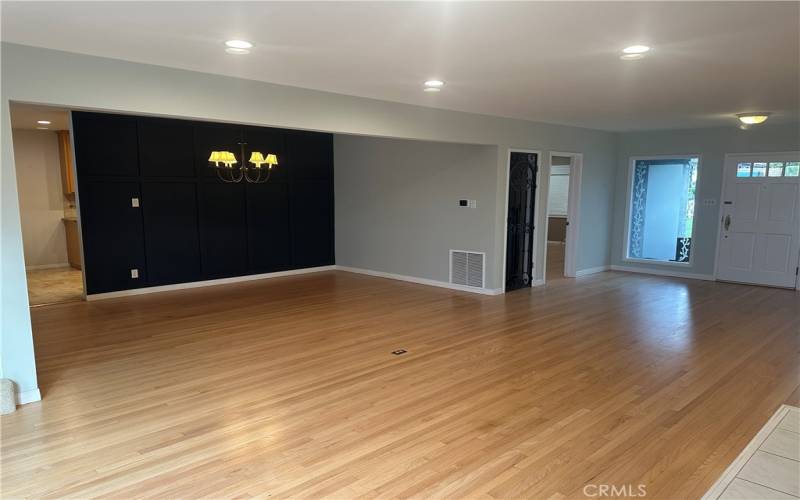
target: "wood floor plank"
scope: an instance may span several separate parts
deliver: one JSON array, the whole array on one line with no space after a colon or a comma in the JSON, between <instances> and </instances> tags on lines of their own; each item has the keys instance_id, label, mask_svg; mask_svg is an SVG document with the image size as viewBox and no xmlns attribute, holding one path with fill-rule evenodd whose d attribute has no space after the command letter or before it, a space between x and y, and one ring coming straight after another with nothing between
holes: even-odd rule
<instances>
[{"instance_id":1,"label":"wood floor plank","mask_svg":"<svg viewBox=\"0 0 800 500\"><path fill-rule=\"evenodd\" d=\"M2 497L229 498L582 498L587 485L645 486L649 498L693 498L702 495L781 404L797 400L800 388L800 295L791 291L612 272L492 297L340 272L324 273L85 303L62 304L31 309L42 400L2 417ZM399 347L409 351L399 357L390 353Z\"/></svg>"}]
</instances>

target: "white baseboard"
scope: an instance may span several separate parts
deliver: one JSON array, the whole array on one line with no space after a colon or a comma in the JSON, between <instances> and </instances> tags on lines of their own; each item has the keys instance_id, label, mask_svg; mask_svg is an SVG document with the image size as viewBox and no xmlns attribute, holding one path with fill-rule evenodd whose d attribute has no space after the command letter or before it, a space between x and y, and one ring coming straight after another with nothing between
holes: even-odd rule
<instances>
[{"instance_id":1,"label":"white baseboard","mask_svg":"<svg viewBox=\"0 0 800 500\"><path fill-rule=\"evenodd\" d=\"M594 268L581 269L575 272L576 277L580 277L587 276L603 272L610 270L611 266L605 265L604 266L592 267Z\"/></svg>"},{"instance_id":2,"label":"white baseboard","mask_svg":"<svg viewBox=\"0 0 800 500\"><path fill-rule=\"evenodd\" d=\"M545 279L536 279L531 282L531 287L534 287L543 286L546 284Z\"/></svg>"},{"instance_id":3,"label":"white baseboard","mask_svg":"<svg viewBox=\"0 0 800 500\"><path fill-rule=\"evenodd\" d=\"M41 394L39 388L36 389L17 393L16 399L17 404L21 405L42 400L41 399Z\"/></svg>"},{"instance_id":4,"label":"white baseboard","mask_svg":"<svg viewBox=\"0 0 800 500\"><path fill-rule=\"evenodd\" d=\"M687 273L665 269L657 269L634 267L613 265L610 266L611 270L655 275L673 277L711 281L715 281L714 276L709 274L701 274Z\"/></svg>"},{"instance_id":5,"label":"white baseboard","mask_svg":"<svg viewBox=\"0 0 800 500\"><path fill-rule=\"evenodd\" d=\"M66 268L70 267L70 263L64 262L66 263L62 263L50 264L40 265L26 266L26 271L39 270L51 269L62 268Z\"/></svg>"},{"instance_id":6,"label":"white baseboard","mask_svg":"<svg viewBox=\"0 0 800 500\"><path fill-rule=\"evenodd\" d=\"M459 285L441 281L415 277L365 269L342 266L336 266L337 270L354 273L415 283L419 284L439 287L462 291L487 295L498 295L503 293L503 289L498 289L478 288Z\"/></svg>"},{"instance_id":7,"label":"white baseboard","mask_svg":"<svg viewBox=\"0 0 800 500\"><path fill-rule=\"evenodd\" d=\"M333 265L317 267L258 274L192 282L142 288L94 294L87 294L86 299L88 301L146 294L195 288L218 285L235 283L297 275L325 271L335 270L337 266Z\"/></svg>"}]
</instances>

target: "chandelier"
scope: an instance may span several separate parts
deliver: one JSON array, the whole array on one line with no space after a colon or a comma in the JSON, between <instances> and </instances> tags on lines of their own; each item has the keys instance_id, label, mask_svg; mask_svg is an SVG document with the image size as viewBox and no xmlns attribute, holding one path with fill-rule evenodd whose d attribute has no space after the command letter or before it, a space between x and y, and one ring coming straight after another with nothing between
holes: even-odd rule
<instances>
[{"instance_id":1,"label":"chandelier","mask_svg":"<svg viewBox=\"0 0 800 500\"><path fill-rule=\"evenodd\" d=\"M210 168L214 169L218 177L226 183L238 183L244 180L249 183L260 184L268 181L273 167L278 165L278 159L276 154L270 153L264 154L258 151L252 151L249 160L241 165L235 154L229 151L212 151L208 159ZM246 142L239 142L240 150L240 159L244 161Z\"/></svg>"}]
</instances>

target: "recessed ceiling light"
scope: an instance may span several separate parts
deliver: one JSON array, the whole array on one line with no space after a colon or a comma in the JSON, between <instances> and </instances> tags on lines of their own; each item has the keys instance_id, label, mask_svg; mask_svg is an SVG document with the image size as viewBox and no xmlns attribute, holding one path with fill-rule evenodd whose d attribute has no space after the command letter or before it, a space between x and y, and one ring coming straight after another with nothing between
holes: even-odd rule
<instances>
[{"instance_id":1,"label":"recessed ceiling light","mask_svg":"<svg viewBox=\"0 0 800 500\"><path fill-rule=\"evenodd\" d=\"M51 121L45 120L39 120L38 119L37 124L42 125L50 125L51 123Z\"/></svg>"},{"instance_id":2,"label":"recessed ceiling light","mask_svg":"<svg viewBox=\"0 0 800 500\"><path fill-rule=\"evenodd\" d=\"M437 87L428 87L423 89L424 92L440 92L441 89Z\"/></svg>"},{"instance_id":3,"label":"recessed ceiling light","mask_svg":"<svg viewBox=\"0 0 800 500\"><path fill-rule=\"evenodd\" d=\"M643 45L633 45L627 47L623 49L623 53L628 54L643 54L650 51L650 47Z\"/></svg>"},{"instance_id":4,"label":"recessed ceiling light","mask_svg":"<svg viewBox=\"0 0 800 500\"><path fill-rule=\"evenodd\" d=\"M249 50L240 48L234 48L230 47L225 49L225 52L229 54L238 55L243 55L248 54L251 52Z\"/></svg>"},{"instance_id":5,"label":"recessed ceiling light","mask_svg":"<svg viewBox=\"0 0 800 500\"><path fill-rule=\"evenodd\" d=\"M430 80L423 82L426 87L434 88L438 88L444 86L444 82L440 80L432 79L434 80Z\"/></svg>"},{"instance_id":6,"label":"recessed ceiling light","mask_svg":"<svg viewBox=\"0 0 800 500\"><path fill-rule=\"evenodd\" d=\"M49 128L48 127L44 127L40 126L35 128L38 130L49 130Z\"/></svg>"},{"instance_id":7,"label":"recessed ceiling light","mask_svg":"<svg viewBox=\"0 0 800 500\"><path fill-rule=\"evenodd\" d=\"M642 59L646 56L645 55L640 53L637 53L633 54L625 54L621 56L620 57L621 60L637 60Z\"/></svg>"},{"instance_id":8,"label":"recessed ceiling light","mask_svg":"<svg viewBox=\"0 0 800 500\"><path fill-rule=\"evenodd\" d=\"M243 40L229 40L224 43L227 47L239 49L249 49L253 47L253 44L247 41Z\"/></svg>"},{"instance_id":9,"label":"recessed ceiling light","mask_svg":"<svg viewBox=\"0 0 800 500\"><path fill-rule=\"evenodd\" d=\"M771 113L767 112L760 112L758 113L741 113L736 115L740 121L744 124L749 125L760 124L766 121L769 117Z\"/></svg>"}]
</instances>

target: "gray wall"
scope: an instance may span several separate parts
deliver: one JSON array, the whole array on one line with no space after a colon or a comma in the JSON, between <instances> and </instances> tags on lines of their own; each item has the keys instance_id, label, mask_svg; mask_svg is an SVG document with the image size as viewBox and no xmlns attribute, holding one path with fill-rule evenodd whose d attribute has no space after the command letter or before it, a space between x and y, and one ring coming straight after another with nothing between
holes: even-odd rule
<instances>
[{"instance_id":1,"label":"gray wall","mask_svg":"<svg viewBox=\"0 0 800 500\"><path fill-rule=\"evenodd\" d=\"M496 165L497 147L337 135L334 139L335 170L336 264L448 282L449 249L486 252L486 263L495 262L494 238ZM501 281L494 267L487 268L485 287L501 288ZM458 207L458 199L476 199L476 209Z\"/></svg>"},{"instance_id":2,"label":"gray wall","mask_svg":"<svg viewBox=\"0 0 800 500\"><path fill-rule=\"evenodd\" d=\"M624 133L619 135L613 234L612 245L612 265L658 270L669 270L691 274L713 276L719 220L718 220L725 153L775 152L800 150L800 124L780 125L764 125L745 130L738 129L732 122L731 127L719 128ZM624 247L625 214L627 203L627 187L630 156L667 155L671 154L699 154L701 158L698 174L697 197L698 201L695 216L695 238L693 244L693 261L691 265L677 269L656 264L644 264L623 261ZM702 199L717 199L717 206L703 207Z\"/></svg>"},{"instance_id":3,"label":"gray wall","mask_svg":"<svg viewBox=\"0 0 800 500\"><path fill-rule=\"evenodd\" d=\"M228 77L3 43L2 48L2 162L0 166L0 208L2 212L2 252L0 256L0 276L2 280L2 315L0 327L2 338L2 375L17 382L22 391L34 391L37 386L27 298L17 192L10 127L9 101L56 105L72 109L102 110L374 136L496 146L495 161L489 166L495 170L488 178L495 191L492 237L494 262L487 263L492 277L502 274L507 164L509 147L547 151L579 152L584 154L584 172L581 208L581 243L578 254L578 269L607 265L609 261L609 231L614 201L615 134L593 130L428 108L282 86ZM539 238L538 261L543 257L544 238ZM541 211L540 229L546 224L545 211ZM410 250L417 243L408 240Z\"/></svg>"}]
</instances>

